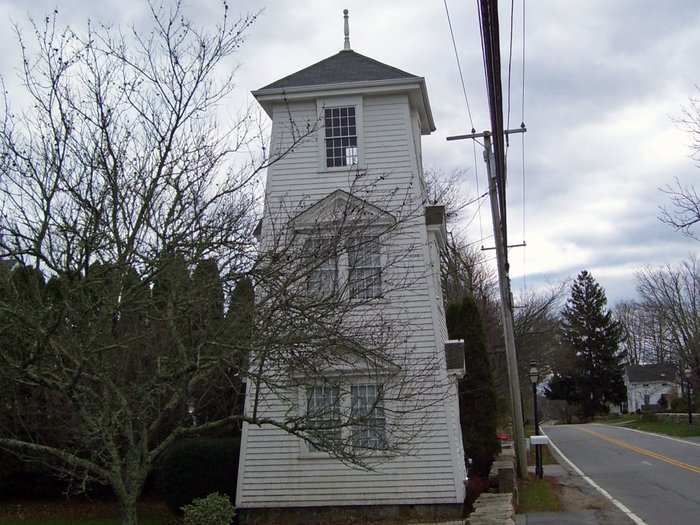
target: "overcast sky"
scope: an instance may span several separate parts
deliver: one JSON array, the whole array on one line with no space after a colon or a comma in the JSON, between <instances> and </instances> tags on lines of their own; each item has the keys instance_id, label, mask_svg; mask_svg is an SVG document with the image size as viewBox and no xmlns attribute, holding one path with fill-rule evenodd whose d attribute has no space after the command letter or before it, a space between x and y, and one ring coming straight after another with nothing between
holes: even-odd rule
<instances>
[{"instance_id":1,"label":"overcast sky","mask_svg":"<svg viewBox=\"0 0 700 525\"><path fill-rule=\"evenodd\" d=\"M660 2L656 0L531 0L526 2L525 51L525 148L524 237L529 247L510 250L515 289L522 290L524 273L528 289L574 277L581 269L588 268L607 290L611 302L635 296L634 272L644 265L672 263L697 251L700 245L670 230L656 219L665 196L658 190L676 177L689 183L697 180L700 169L690 157L689 136L673 122L700 82L700 6L696 0ZM473 150L471 142L445 142L445 136L466 132L469 126L442 0L362 1L311 0L229 1L232 13L263 11L241 51L230 64L240 64L236 95L229 103L231 114L251 100L249 92L339 51L343 42L342 8L349 8L353 50L425 78L438 131L424 138L424 165L447 173L460 168L468 169L462 181L466 192L476 196ZM88 18L117 25L144 24L148 21L144 0L0 0L0 74L7 79L11 97L20 94L14 80L19 62L12 21L26 28L28 15L40 19L58 7L60 21L82 31ZM451 1L449 5L475 126L479 130L488 129L488 114L475 1ZM523 241L523 183L520 136L515 137L509 151L509 229L511 243ZM510 127L521 123L522 81L522 0L515 0ZM213 24L222 11L217 0L185 0L185 12L201 25ZM476 209L466 215L464 227L475 242L492 230L487 205L481 211L481 227ZM500 17L504 88L507 78L509 2L502 1ZM484 166L478 154L479 188L485 190ZM493 245L489 237L482 244Z\"/></svg>"}]
</instances>

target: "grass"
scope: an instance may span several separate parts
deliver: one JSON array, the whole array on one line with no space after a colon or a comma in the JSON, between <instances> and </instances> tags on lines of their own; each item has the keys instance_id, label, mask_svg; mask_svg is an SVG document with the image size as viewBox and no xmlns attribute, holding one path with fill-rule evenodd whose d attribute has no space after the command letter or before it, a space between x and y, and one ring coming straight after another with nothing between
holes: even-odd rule
<instances>
[{"instance_id":1,"label":"grass","mask_svg":"<svg viewBox=\"0 0 700 525\"><path fill-rule=\"evenodd\" d=\"M606 423L644 431L658 433L678 437L685 437L700 436L700 423L695 423L691 425L664 420L660 418L656 420L644 420L641 416L633 415L628 415L614 420L605 420Z\"/></svg>"},{"instance_id":2,"label":"grass","mask_svg":"<svg viewBox=\"0 0 700 525\"><path fill-rule=\"evenodd\" d=\"M526 481L522 481L519 486L517 513L545 512L557 512L561 511L561 503L557 495L553 482L548 477L541 480L531 477Z\"/></svg>"},{"instance_id":3,"label":"grass","mask_svg":"<svg viewBox=\"0 0 700 525\"><path fill-rule=\"evenodd\" d=\"M543 465L557 464L558 463L554 457L552 456L548 446L542 446L541 448L543 452ZM528 453L528 465L533 466L535 465L535 447L530 445L530 449ZM525 426L525 434L527 438L535 434L533 425L529 424Z\"/></svg>"},{"instance_id":4,"label":"grass","mask_svg":"<svg viewBox=\"0 0 700 525\"><path fill-rule=\"evenodd\" d=\"M60 500L34 501L4 501L0 503L0 525L119 525L118 511L115 503L102 501L88 501L80 499ZM163 503L151 501L139 502L139 525L170 525L175 522L175 518Z\"/></svg>"},{"instance_id":5,"label":"grass","mask_svg":"<svg viewBox=\"0 0 700 525\"><path fill-rule=\"evenodd\" d=\"M0 518L0 525L70 525L74 524L81 525L120 525L120 518L91 518L75 517L71 518L45 517L40 518L30 517L24 518ZM149 517L139 517L139 525L170 525L177 522L176 518L166 517L161 518Z\"/></svg>"},{"instance_id":6,"label":"grass","mask_svg":"<svg viewBox=\"0 0 700 525\"><path fill-rule=\"evenodd\" d=\"M542 457L542 465L548 465L556 464L558 463L552 455L548 446L542 446L541 448L543 456ZM531 445L528 455L528 465L533 466L535 465L535 447Z\"/></svg>"}]
</instances>

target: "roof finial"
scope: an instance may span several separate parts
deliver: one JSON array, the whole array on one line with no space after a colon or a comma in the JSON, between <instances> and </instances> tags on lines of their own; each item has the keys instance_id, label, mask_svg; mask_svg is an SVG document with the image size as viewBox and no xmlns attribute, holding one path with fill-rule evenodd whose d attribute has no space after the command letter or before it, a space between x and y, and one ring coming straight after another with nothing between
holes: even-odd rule
<instances>
[{"instance_id":1,"label":"roof finial","mask_svg":"<svg viewBox=\"0 0 700 525\"><path fill-rule=\"evenodd\" d=\"M344 15L344 50L351 50L350 44L349 33L349 18L348 9L344 9L343 13Z\"/></svg>"}]
</instances>

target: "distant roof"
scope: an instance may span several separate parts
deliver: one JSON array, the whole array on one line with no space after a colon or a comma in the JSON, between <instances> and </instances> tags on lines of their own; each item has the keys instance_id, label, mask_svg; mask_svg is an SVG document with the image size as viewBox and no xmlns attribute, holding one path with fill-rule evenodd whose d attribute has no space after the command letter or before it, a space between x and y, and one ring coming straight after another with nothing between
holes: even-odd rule
<instances>
[{"instance_id":1,"label":"distant roof","mask_svg":"<svg viewBox=\"0 0 700 525\"><path fill-rule=\"evenodd\" d=\"M638 382L661 381L676 382L676 370L673 364L651 364L649 365L628 365L626 368L626 372L630 382Z\"/></svg>"},{"instance_id":2,"label":"distant roof","mask_svg":"<svg viewBox=\"0 0 700 525\"><path fill-rule=\"evenodd\" d=\"M328 84L369 81L401 79L419 79L419 77L360 54L351 50L343 50L338 53L265 86L261 90Z\"/></svg>"}]
</instances>

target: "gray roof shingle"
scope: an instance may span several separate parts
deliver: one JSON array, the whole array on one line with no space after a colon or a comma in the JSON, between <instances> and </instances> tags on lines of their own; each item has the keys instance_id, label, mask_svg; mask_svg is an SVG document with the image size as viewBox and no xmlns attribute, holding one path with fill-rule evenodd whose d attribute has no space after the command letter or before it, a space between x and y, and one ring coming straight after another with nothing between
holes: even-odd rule
<instances>
[{"instance_id":1,"label":"gray roof shingle","mask_svg":"<svg viewBox=\"0 0 700 525\"><path fill-rule=\"evenodd\" d=\"M259 90L280 89L293 87L368 81L398 79L417 79L422 78L380 62L350 50L343 50L338 53L265 86Z\"/></svg>"},{"instance_id":2,"label":"gray roof shingle","mask_svg":"<svg viewBox=\"0 0 700 525\"><path fill-rule=\"evenodd\" d=\"M670 364L651 364L649 365L628 365L626 368L626 372L630 382L642 382L659 381L676 382L676 371L674 366Z\"/></svg>"}]
</instances>

